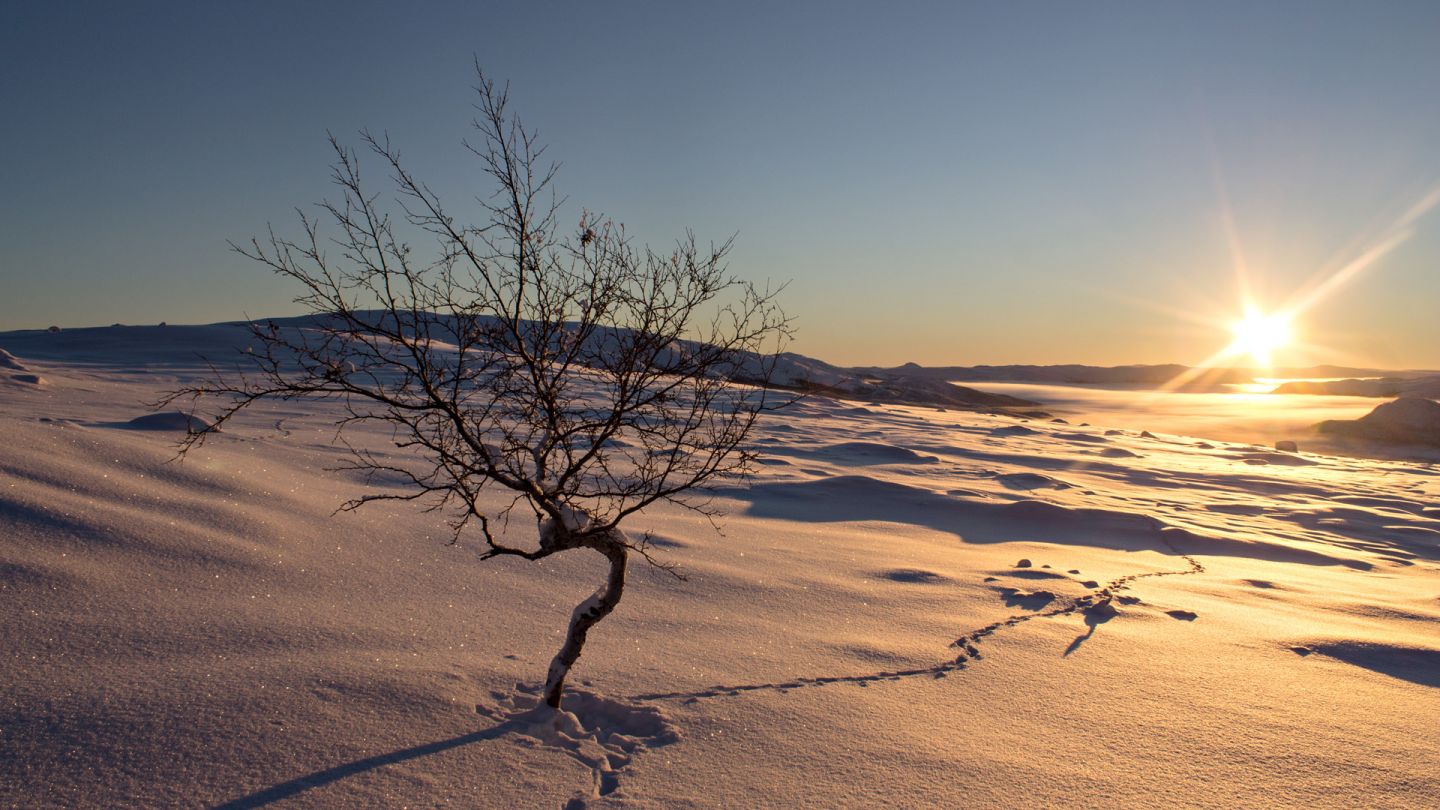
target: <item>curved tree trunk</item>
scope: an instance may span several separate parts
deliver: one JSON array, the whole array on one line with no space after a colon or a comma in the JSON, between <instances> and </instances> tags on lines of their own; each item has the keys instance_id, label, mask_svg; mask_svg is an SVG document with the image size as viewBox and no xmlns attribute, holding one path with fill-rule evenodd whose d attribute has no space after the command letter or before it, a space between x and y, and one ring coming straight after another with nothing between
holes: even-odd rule
<instances>
[{"instance_id":1,"label":"curved tree trunk","mask_svg":"<svg viewBox=\"0 0 1440 810\"><path fill-rule=\"evenodd\" d=\"M628 553L624 545L605 543L591 547L608 557L610 565L608 579L598 590L574 609L567 632L565 642L550 664L544 691L545 702L552 708L559 709L565 679L570 669L579 657L590 628L612 612L620 601L624 588Z\"/></svg>"}]
</instances>

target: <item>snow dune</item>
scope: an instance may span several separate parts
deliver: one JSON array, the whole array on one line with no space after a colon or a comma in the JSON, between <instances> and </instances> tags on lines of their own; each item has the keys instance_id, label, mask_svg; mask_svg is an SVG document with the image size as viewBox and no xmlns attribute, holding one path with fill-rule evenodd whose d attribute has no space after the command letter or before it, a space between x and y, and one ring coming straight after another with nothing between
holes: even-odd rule
<instances>
[{"instance_id":1,"label":"snow dune","mask_svg":"<svg viewBox=\"0 0 1440 810\"><path fill-rule=\"evenodd\" d=\"M164 430L132 430L161 391L203 371L195 353L243 351L243 331L223 325L0 334L6 372L40 374L47 385L0 385L0 806L22 807L451 805L497 807L1193 805L1430 807L1440 791L1440 507L1440 471L1433 464L1280 453L1249 445L1140 433L1146 424L1078 425L812 398L764 423L755 445L771 461L752 484L712 493L728 514L722 536L689 512L658 509L633 523L690 581L638 567L619 610L596 629L576 670L564 728L534 728L525 717L571 608L603 578L603 560L577 551L538 565L481 561L434 516L396 504L332 516L333 509L368 486L336 467L332 404L287 402L242 415L181 464L173 445L192 425L161 414ZM506 530L520 543L536 529L517 517ZM385 435L354 437L385 450Z\"/></svg>"}]
</instances>

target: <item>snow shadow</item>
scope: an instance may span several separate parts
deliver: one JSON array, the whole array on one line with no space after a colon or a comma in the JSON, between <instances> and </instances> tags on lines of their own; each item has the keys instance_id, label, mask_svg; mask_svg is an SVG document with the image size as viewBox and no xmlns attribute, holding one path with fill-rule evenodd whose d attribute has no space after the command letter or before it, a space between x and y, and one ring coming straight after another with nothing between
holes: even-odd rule
<instances>
[{"instance_id":1,"label":"snow shadow","mask_svg":"<svg viewBox=\"0 0 1440 810\"><path fill-rule=\"evenodd\" d=\"M791 456L827 462L841 466L858 467L876 465L905 464L936 464L941 460L934 456L923 455L907 448L878 442L850 441L812 448L794 447L770 447L766 452L770 454Z\"/></svg>"},{"instance_id":2,"label":"snow shadow","mask_svg":"<svg viewBox=\"0 0 1440 810\"><path fill-rule=\"evenodd\" d=\"M192 433L202 433L216 430L212 424L199 417L179 411L168 411L141 415L124 422L97 422L93 426L129 430Z\"/></svg>"},{"instance_id":3,"label":"snow shadow","mask_svg":"<svg viewBox=\"0 0 1440 810\"><path fill-rule=\"evenodd\" d=\"M1372 564L1278 542L1251 541L1202 535L1172 527L1148 515L1094 508L1071 508L1037 500L1006 502L977 501L944 495L934 491L862 475L851 475L801 482L762 482L745 489L730 489L720 493L749 503L745 514L805 522L884 521L917 525L954 534L969 543L1032 542L1085 546L1130 551L1174 549L1178 552L1319 565L1341 565L1368 571Z\"/></svg>"},{"instance_id":4,"label":"snow shadow","mask_svg":"<svg viewBox=\"0 0 1440 810\"><path fill-rule=\"evenodd\" d=\"M538 687L518 686L519 694L492 693L498 706L477 705L476 712L498 722L489 728L356 760L307 774L215 806L217 810L244 810L261 807L289 799L314 788L321 787L383 767L414 760L478 742L514 735L525 737L568 756L591 769L595 779L590 790L578 793L568 806L584 806L584 800L608 795L618 790L620 773L638 753L677 741L680 737L663 712L654 706L640 706L579 690L566 690L562 711L553 711L538 700Z\"/></svg>"},{"instance_id":5,"label":"snow shadow","mask_svg":"<svg viewBox=\"0 0 1440 810\"><path fill-rule=\"evenodd\" d=\"M1074 639L1063 652L1062 657L1067 657L1078 650L1086 641L1093 637L1099 625L1106 623L1119 614L1110 605L1107 600L1083 611L1084 615L1084 622L1088 630Z\"/></svg>"},{"instance_id":6,"label":"snow shadow","mask_svg":"<svg viewBox=\"0 0 1440 810\"><path fill-rule=\"evenodd\" d=\"M1394 678L1429 687L1440 688L1440 651L1430 649L1389 644L1353 641L1332 641L1310 645L1310 649L1340 661Z\"/></svg>"},{"instance_id":7,"label":"snow shadow","mask_svg":"<svg viewBox=\"0 0 1440 810\"><path fill-rule=\"evenodd\" d=\"M511 720L486 729L356 760L301 776L242 797L217 805L215 810L245 810L262 807L290 798L314 788L321 787L386 766L421 758L484 740L496 739L520 728L520 721Z\"/></svg>"},{"instance_id":8,"label":"snow shadow","mask_svg":"<svg viewBox=\"0 0 1440 810\"><path fill-rule=\"evenodd\" d=\"M619 789L621 773L636 756L652 748L671 744L679 739L678 731L659 707L643 706L578 689L566 689L561 711L555 711L541 701L539 686L517 684L515 694L491 693L499 700L496 707L477 705L476 712L516 724L511 730L566 755L591 769L594 781L588 794L578 793L566 807L583 807L586 799L608 796Z\"/></svg>"}]
</instances>

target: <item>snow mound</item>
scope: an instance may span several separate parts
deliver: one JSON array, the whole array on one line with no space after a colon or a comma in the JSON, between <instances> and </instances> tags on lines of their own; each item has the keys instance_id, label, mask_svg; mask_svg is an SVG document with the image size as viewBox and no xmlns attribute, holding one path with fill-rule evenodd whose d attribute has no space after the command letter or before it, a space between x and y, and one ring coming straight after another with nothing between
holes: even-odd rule
<instances>
[{"instance_id":1,"label":"snow mound","mask_svg":"<svg viewBox=\"0 0 1440 810\"><path fill-rule=\"evenodd\" d=\"M906 463L935 463L940 460L936 457L923 455L909 449L882 443L856 441L828 445L810 453L814 457L849 465L891 464Z\"/></svg>"},{"instance_id":2,"label":"snow mound","mask_svg":"<svg viewBox=\"0 0 1440 810\"><path fill-rule=\"evenodd\" d=\"M23 372L29 370L19 360L7 351L0 347L0 368Z\"/></svg>"},{"instance_id":3,"label":"snow mound","mask_svg":"<svg viewBox=\"0 0 1440 810\"><path fill-rule=\"evenodd\" d=\"M1139 458L1138 454L1123 448L1111 447L1099 451L1099 455L1109 458Z\"/></svg>"},{"instance_id":4,"label":"snow mound","mask_svg":"<svg viewBox=\"0 0 1440 810\"><path fill-rule=\"evenodd\" d=\"M213 425L198 417L178 411L149 414L139 416L117 426L125 429L155 431L183 431L189 433L200 433L215 430Z\"/></svg>"},{"instance_id":5,"label":"snow mound","mask_svg":"<svg viewBox=\"0 0 1440 810\"><path fill-rule=\"evenodd\" d=\"M1281 452L1260 451L1234 454L1235 458L1244 463L1255 465L1311 466L1317 463L1313 460L1304 457Z\"/></svg>"},{"instance_id":6,"label":"snow mound","mask_svg":"<svg viewBox=\"0 0 1440 810\"><path fill-rule=\"evenodd\" d=\"M1038 435L1040 432L1021 425L1010 425L996 428L990 431L990 436L1001 437Z\"/></svg>"},{"instance_id":7,"label":"snow mound","mask_svg":"<svg viewBox=\"0 0 1440 810\"><path fill-rule=\"evenodd\" d=\"M950 582L950 578L938 573L924 569L910 568L900 568L882 572L877 576L893 582L911 584L938 584Z\"/></svg>"},{"instance_id":8,"label":"snow mound","mask_svg":"<svg viewBox=\"0 0 1440 810\"><path fill-rule=\"evenodd\" d=\"M1100 444L1109 443L1109 439L1103 436L1081 433L1060 433L1055 434L1057 438L1072 442L1092 444Z\"/></svg>"},{"instance_id":9,"label":"snow mound","mask_svg":"<svg viewBox=\"0 0 1440 810\"><path fill-rule=\"evenodd\" d=\"M997 481L1007 488L1018 490L1051 489L1068 489L1071 485L1052 477L1037 473L1021 472L1022 473L1003 474L996 477Z\"/></svg>"}]
</instances>

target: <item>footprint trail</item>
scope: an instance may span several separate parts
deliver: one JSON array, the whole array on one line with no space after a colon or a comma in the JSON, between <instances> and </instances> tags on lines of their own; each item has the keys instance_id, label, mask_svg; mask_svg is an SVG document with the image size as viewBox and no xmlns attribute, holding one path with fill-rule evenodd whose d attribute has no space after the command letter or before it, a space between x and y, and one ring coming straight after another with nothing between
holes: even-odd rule
<instances>
[{"instance_id":1,"label":"footprint trail","mask_svg":"<svg viewBox=\"0 0 1440 810\"><path fill-rule=\"evenodd\" d=\"M1091 616L1108 618L1116 613L1113 604L1119 594L1140 579L1192 575L1205 572L1205 567L1196 558L1180 551L1165 537L1160 540L1172 553L1189 564L1185 570L1159 571L1126 575L1110 581L1094 592L1078 598L1059 598L1057 606L1044 611L1014 615L961 635L950 645L961 650L954 658L926 667L883 671L854 675L797 677L788 681L733 685L719 685L696 691L650 693L631 696L635 700L683 700L687 702L759 691L783 691L808 687L821 687L839 684L852 684L867 686L871 683L917 677L939 678L966 668L968 663L983 658L978 646L985 638L1033 620L1082 613ZM1067 653L1079 645L1073 643Z\"/></svg>"}]
</instances>

